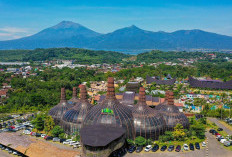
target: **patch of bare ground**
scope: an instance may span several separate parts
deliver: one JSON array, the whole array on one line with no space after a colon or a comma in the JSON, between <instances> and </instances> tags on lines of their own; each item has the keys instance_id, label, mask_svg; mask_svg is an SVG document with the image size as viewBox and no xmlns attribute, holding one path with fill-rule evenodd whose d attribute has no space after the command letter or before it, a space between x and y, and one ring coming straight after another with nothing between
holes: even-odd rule
<instances>
[{"instance_id":1,"label":"patch of bare ground","mask_svg":"<svg viewBox=\"0 0 232 157\"><path fill-rule=\"evenodd\" d=\"M67 157L65 156L71 157L75 157L80 155L80 152L76 149L72 149L71 147L58 143L49 142L39 138L32 137L29 135L23 135L18 132L16 133L12 133L2 132L4 133L0 133L0 143L5 144L3 145L8 145L13 148L23 153L24 153L30 157Z\"/></svg>"},{"instance_id":2,"label":"patch of bare ground","mask_svg":"<svg viewBox=\"0 0 232 157\"><path fill-rule=\"evenodd\" d=\"M39 140L34 143L30 144L30 146L28 147L18 146L16 149L22 152L26 152L26 156L27 155L31 157L66 157L66 156L70 157L74 157L80 154L79 152L70 150L61 149L56 147L49 143L40 141Z\"/></svg>"}]
</instances>

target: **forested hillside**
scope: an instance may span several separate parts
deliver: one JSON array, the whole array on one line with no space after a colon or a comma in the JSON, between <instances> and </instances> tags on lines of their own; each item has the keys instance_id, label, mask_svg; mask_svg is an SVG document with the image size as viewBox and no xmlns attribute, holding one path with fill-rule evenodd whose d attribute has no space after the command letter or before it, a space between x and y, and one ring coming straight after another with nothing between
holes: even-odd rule
<instances>
[{"instance_id":1,"label":"forested hillside","mask_svg":"<svg viewBox=\"0 0 232 157\"><path fill-rule=\"evenodd\" d=\"M84 49L72 48L52 48L50 49L45 49L25 50L0 50L0 61L21 61L25 62L32 61L42 61L58 59L71 60L75 60L79 63L81 64L85 64L108 63L116 63L121 62L123 58L126 58L130 56L122 53L107 51L97 51Z\"/></svg>"}]
</instances>

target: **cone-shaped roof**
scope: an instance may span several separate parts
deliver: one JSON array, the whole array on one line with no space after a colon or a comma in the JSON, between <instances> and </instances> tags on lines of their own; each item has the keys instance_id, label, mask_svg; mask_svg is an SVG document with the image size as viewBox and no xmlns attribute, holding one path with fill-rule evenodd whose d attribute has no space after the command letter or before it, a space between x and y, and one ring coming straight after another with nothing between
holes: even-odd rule
<instances>
[{"instance_id":1,"label":"cone-shaped roof","mask_svg":"<svg viewBox=\"0 0 232 157\"><path fill-rule=\"evenodd\" d=\"M58 124L59 124L62 117L65 111L72 107L72 106L68 104L66 99L65 88L61 88L61 99L59 104L55 106L49 111L49 116L50 114L53 118L55 123Z\"/></svg>"},{"instance_id":2,"label":"cone-shaped roof","mask_svg":"<svg viewBox=\"0 0 232 157\"><path fill-rule=\"evenodd\" d=\"M143 136L144 138L151 139L157 139L159 136L160 135L164 133L165 129L165 121L162 115L157 111L147 106L145 98L146 98L145 89L144 87L140 87L139 96L139 101L137 105L132 109L132 113L134 120L134 126L136 134L136 136Z\"/></svg>"},{"instance_id":3,"label":"cone-shaped roof","mask_svg":"<svg viewBox=\"0 0 232 157\"><path fill-rule=\"evenodd\" d=\"M87 114L87 113L92 106L88 101L87 98L87 92L86 87L85 85L81 85L80 88L80 101L75 104L75 106L70 109L66 111L62 118L61 125L65 132L69 134L73 133L81 128L83 124L83 122Z\"/></svg>"},{"instance_id":4,"label":"cone-shaped roof","mask_svg":"<svg viewBox=\"0 0 232 157\"><path fill-rule=\"evenodd\" d=\"M155 107L155 110L157 110L161 112L166 122L167 128L169 130L173 130L173 129L176 125L178 123L182 124L185 127L183 128L188 128L189 124L188 118L182 113L179 111L178 107L174 105L174 93L171 91L167 91L166 93L165 102L160 104Z\"/></svg>"},{"instance_id":5,"label":"cone-shaped roof","mask_svg":"<svg viewBox=\"0 0 232 157\"><path fill-rule=\"evenodd\" d=\"M75 87L73 87L73 91L72 98L69 100L68 101L69 104L74 105L76 104L74 103L78 103L80 101L78 97L77 96L77 88Z\"/></svg>"},{"instance_id":6,"label":"cone-shaped roof","mask_svg":"<svg viewBox=\"0 0 232 157\"><path fill-rule=\"evenodd\" d=\"M108 79L107 92L106 98L99 104L92 107L85 118L84 125L93 125L98 124L109 125L118 126L122 127L126 129L126 132L127 138L134 138L133 125L133 119L131 111L129 108L123 105L117 100L115 96L114 79L113 77L109 77Z\"/></svg>"}]
</instances>

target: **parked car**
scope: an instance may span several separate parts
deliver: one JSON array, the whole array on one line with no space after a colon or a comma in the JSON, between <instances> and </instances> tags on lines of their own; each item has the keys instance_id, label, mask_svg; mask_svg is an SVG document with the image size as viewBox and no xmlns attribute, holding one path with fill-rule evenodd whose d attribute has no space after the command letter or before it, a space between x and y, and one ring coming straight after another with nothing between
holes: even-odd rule
<instances>
[{"instance_id":1,"label":"parked car","mask_svg":"<svg viewBox=\"0 0 232 157\"><path fill-rule=\"evenodd\" d=\"M70 140L69 145L71 145L77 141L71 141Z\"/></svg>"},{"instance_id":2,"label":"parked car","mask_svg":"<svg viewBox=\"0 0 232 157\"><path fill-rule=\"evenodd\" d=\"M36 136L37 137L41 137L41 133L36 133L35 137Z\"/></svg>"},{"instance_id":3,"label":"parked car","mask_svg":"<svg viewBox=\"0 0 232 157\"><path fill-rule=\"evenodd\" d=\"M62 144L69 144L71 142L67 140L62 142L64 143Z\"/></svg>"},{"instance_id":4,"label":"parked car","mask_svg":"<svg viewBox=\"0 0 232 157\"><path fill-rule=\"evenodd\" d=\"M213 131L212 134L214 135L219 132L216 131Z\"/></svg>"},{"instance_id":5,"label":"parked car","mask_svg":"<svg viewBox=\"0 0 232 157\"><path fill-rule=\"evenodd\" d=\"M223 131L223 129L222 128L218 128L217 131Z\"/></svg>"},{"instance_id":6,"label":"parked car","mask_svg":"<svg viewBox=\"0 0 232 157\"><path fill-rule=\"evenodd\" d=\"M9 131L12 132L16 132L18 130L10 128L9 127Z\"/></svg>"},{"instance_id":7,"label":"parked car","mask_svg":"<svg viewBox=\"0 0 232 157\"><path fill-rule=\"evenodd\" d=\"M60 139L60 143L62 143L67 140L65 139Z\"/></svg>"},{"instance_id":8,"label":"parked car","mask_svg":"<svg viewBox=\"0 0 232 157\"><path fill-rule=\"evenodd\" d=\"M121 157L125 155L126 153L126 152L125 148L120 148L122 149L119 149L113 152L111 156L110 154L110 157Z\"/></svg>"},{"instance_id":9,"label":"parked car","mask_svg":"<svg viewBox=\"0 0 232 157\"><path fill-rule=\"evenodd\" d=\"M41 134L41 136L43 139L46 135L47 134Z\"/></svg>"},{"instance_id":10,"label":"parked car","mask_svg":"<svg viewBox=\"0 0 232 157\"><path fill-rule=\"evenodd\" d=\"M145 151L148 152L152 149L152 145L148 145L145 147Z\"/></svg>"},{"instance_id":11,"label":"parked car","mask_svg":"<svg viewBox=\"0 0 232 157\"><path fill-rule=\"evenodd\" d=\"M140 146L138 148L137 146L136 152L139 153L144 149L142 148L144 147Z\"/></svg>"},{"instance_id":12,"label":"parked car","mask_svg":"<svg viewBox=\"0 0 232 157\"><path fill-rule=\"evenodd\" d=\"M202 147L206 147L206 143L204 142L202 142Z\"/></svg>"},{"instance_id":13,"label":"parked car","mask_svg":"<svg viewBox=\"0 0 232 157\"><path fill-rule=\"evenodd\" d=\"M216 139L223 138L221 135L217 135L216 138Z\"/></svg>"},{"instance_id":14,"label":"parked car","mask_svg":"<svg viewBox=\"0 0 232 157\"><path fill-rule=\"evenodd\" d=\"M215 132L215 136L221 135L222 134L216 133Z\"/></svg>"},{"instance_id":15,"label":"parked car","mask_svg":"<svg viewBox=\"0 0 232 157\"><path fill-rule=\"evenodd\" d=\"M60 138L56 137L54 137L53 140L53 142L60 142Z\"/></svg>"},{"instance_id":16,"label":"parked car","mask_svg":"<svg viewBox=\"0 0 232 157\"><path fill-rule=\"evenodd\" d=\"M13 154L14 155L18 155L17 151L13 151L12 155Z\"/></svg>"},{"instance_id":17,"label":"parked car","mask_svg":"<svg viewBox=\"0 0 232 157\"><path fill-rule=\"evenodd\" d=\"M184 144L183 147L185 151L188 151L189 150L189 146L186 144Z\"/></svg>"},{"instance_id":18,"label":"parked car","mask_svg":"<svg viewBox=\"0 0 232 157\"><path fill-rule=\"evenodd\" d=\"M31 132L30 134L31 136L35 136L36 134L36 132Z\"/></svg>"},{"instance_id":19,"label":"parked car","mask_svg":"<svg viewBox=\"0 0 232 157\"><path fill-rule=\"evenodd\" d=\"M225 139L221 139L220 142L224 144L225 141L228 141Z\"/></svg>"},{"instance_id":20,"label":"parked car","mask_svg":"<svg viewBox=\"0 0 232 157\"><path fill-rule=\"evenodd\" d=\"M9 154L12 154L13 152L12 148L11 150L10 148L8 151Z\"/></svg>"},{"instance_id":21,"label":"parked car","mask_svg":"<svg viewBox=\"0 0 232 157\"><path fill-rule=\"evenodd\" d=\"M124 148L122 148L118 150L118 156L122 157L123 156L126 154L126 149Z\"/></svg>"},{"instance_id":22,"label":"parked car","mask_svg":"<svg viewBox=\"0 0 232 157\"><path fill-rule=\"evenodd\" d=\"M159 149L159 145L155 144L157 145L154 145L153 149L152 147L152 152L155 152Z\"/></svg>"},{"instance_id":23,"label":"parked car","mask_svg":"<svg viewBox=\"0 0 232 157\"><path fill-rule=\"evenodd\" d=\"M129 153L133 153L136 149L136 147L134 146L130 146L128 150Z\"/></svg>"},{"instance_id":24,"label":"parked car","mask_svg":"<svg viewBox=\"0 0 232 157\"><path fill-rule=\"evenodd\" d=\"M73 148L77 148L81 147L81 144L73 144Z\"/></svg>"},{"instance_id":25,"label":"parked car","mask_svg":"<svg viewBox=\"0 0 232 157\"><path fill-rule=\"evenodd\" d=\"M190 150L194 150L194 146L191 142L189 145Z\"/></svg>"},{"instance_id":26,"label":"parked car","mask_svg":"<svg viewBox=\"0 0 232 157\"><path fill-rule=\"evenodd\" d=\"M181 147L182 146L178 145L175 150L176 152L180 152L181 148Z\"/></svg>"},{"instance_id":27,"label":"parked car","mask_svg":"<svg viewBox=\"0 0 232 157\"><path fill-rule=\"evenodd\" d=\"M53 137L51 136L46 136L43 138L47 141L53 140Z\"/></svg>"},{"instance_id":28,"label":"parked car","mask_svg":"<svg viewBox=\"0 0 232 157\"><path fill-rule=\"evenodd\" d=\"M164 151L168 148L167 147L165 144L164 146L162 146L160 150L163 151Z\"/></svg>"},{"instance_id":29,"label":"parked car","mask_svg":"<svg viewBox=\"0 0 232 157\"><path fill-rule=\"evenodd\" d=\"M225 141L224 143L224 147L225 146L227 147L231 145L229 141Z\"/></svg>"},{"instance_id":30,"label":"parked car","mask_svg":"<svg viewBox=\"0 0 232 157\"><path fill-rule=\"evenodd\" d=\"M7 128L3 129L3 132L8 132L9 130L10 129Z\"/></svg>"},{"instance_id":31,"label":"parked car","mask_svg":"<svg viewBox=\"0 0 232 157\"><path fill-rule=\"evenodd\" d=\"M77 141L71 141L69 145L71 146L76 145L78 145L81 144Z\"/></svg>"},{"instance_id":32,"label":"parked car","mask_svg":"<svg viewBox=\"0 0 232 157\"><path fill-rule=\"evenodd\" d=\"M168 148L169 153L170 152L174 150L174 145L170 145Z\"/></svg>"},{"instance_id":33,"label":"parked car","mask_svg":"<svg viewBox=\"0 0 232 157\"><path fill-rule=\"evenodd\" d=\"M216 139L219 141L222 139L224 139L224 137L222 136L220 136Z\"/></svg>"},{"instance_id":34,"label":"parked car","mask_svg":"<svg viewBox=\"0 0 232 157\"><path fill-rule=\"evenodd\" d=\"M209 132L209 133L213 133L215 130L214 129L210 129Z\"/></svg>"},{"instance_id":35,"label":"parked car","mask_svg":"<svg viewBox=\"0 0 232 157\"><path fill-rule=\"evenodd\" d=\"M199 150L200 150L200 146L198 142L195 143L195 148Z\"/></svg>"}]
</instances>

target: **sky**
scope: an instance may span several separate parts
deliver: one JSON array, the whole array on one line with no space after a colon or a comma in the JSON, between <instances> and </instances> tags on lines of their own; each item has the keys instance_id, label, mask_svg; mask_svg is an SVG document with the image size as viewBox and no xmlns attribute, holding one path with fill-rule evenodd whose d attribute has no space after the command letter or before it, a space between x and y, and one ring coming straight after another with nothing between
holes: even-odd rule
<instances>
[{"instance_id":1,"label":"sky","mask_svg":"<svg viewBox=\"0 0 232 157\"><path fill-rule=\"evenodd\" d=\"M108 33L120 28L126 27L131 25L135 25L141 29L153 31L161 31L172 32L178 30L182 30L199 29L220 34L232 36L232 0L65 0L61 1L57 0L0 0L0 40L10 40L32 35L44 29L55 25L64 20L78 23L100 33Z\"/></svg>"}]
</instances>

